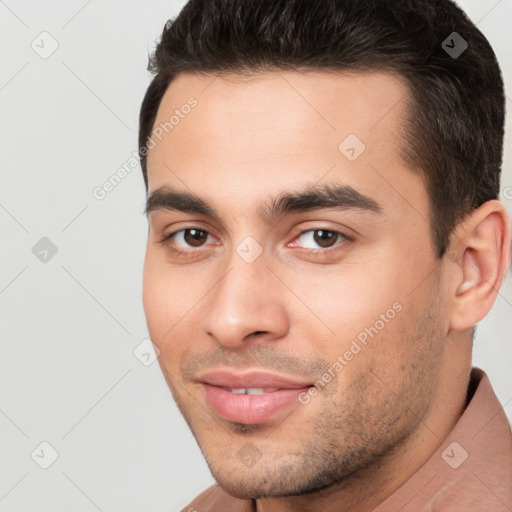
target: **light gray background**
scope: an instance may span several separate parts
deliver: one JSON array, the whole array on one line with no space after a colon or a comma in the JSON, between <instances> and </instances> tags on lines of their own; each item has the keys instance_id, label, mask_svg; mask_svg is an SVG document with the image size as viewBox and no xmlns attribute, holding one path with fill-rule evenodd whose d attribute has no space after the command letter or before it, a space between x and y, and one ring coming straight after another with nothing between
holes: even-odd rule
<instances>
[{"instance_id":1,"label":"light gray background","mask_svg":"<svg viewBox=\"0 0 512 512\"><path fill-rule=\"evenodd\" d=\"M28 1L0 0L0 75L1 163L0 216L2 239L0 286L1 336L0 385L0 511L178 511L213 481L198 447L175 406L156 362L145 367L132 352L148 335L141 300L142 272L147 226L142 212L146 195L139 165L104 200L96 200L91 192L128 161L136 149L139 106L151 76L146 70L148 56L167 19L176 15L183 3L174 1ZM512 413L512 286L510 272L491 315L478 327L473 363L485 369L510 418ZM512 110L512 0L491 1L471 0L459 2L492 43L501 63L508 93L507 108ZM512 120L508 117L502 191L507 208L512 211ZM42 237L48 237L59 251L44 264L31 250ZM37 465L51 461L51 450L39 444L46 440L58 453L58 459L46 470ZM57 50L44 60L31 48L32 41L40 53L51 49L52 37L58 44ZM45 30L52 36L39 36Z\"/></svg>"}]
</instances>

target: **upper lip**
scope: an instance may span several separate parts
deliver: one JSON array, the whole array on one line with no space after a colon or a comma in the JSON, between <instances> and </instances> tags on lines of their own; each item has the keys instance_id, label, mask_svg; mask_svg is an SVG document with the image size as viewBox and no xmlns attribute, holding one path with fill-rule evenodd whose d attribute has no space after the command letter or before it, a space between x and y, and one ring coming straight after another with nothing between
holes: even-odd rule
<instances>
[{"instance_id":1,"label":"upper lip","mask_svg":"<svg viewBox=\"0 0 512 512\"><path fill-rule=\"evenodd\" d=\"M288 389L300 389L313 385L308 381L264 371L258 370L248 370L241 372L236 372L226 369L219 369L203 372L195 380L210 385L234 389L246 388L265 388Z\"/></svg>"}]
</instances>

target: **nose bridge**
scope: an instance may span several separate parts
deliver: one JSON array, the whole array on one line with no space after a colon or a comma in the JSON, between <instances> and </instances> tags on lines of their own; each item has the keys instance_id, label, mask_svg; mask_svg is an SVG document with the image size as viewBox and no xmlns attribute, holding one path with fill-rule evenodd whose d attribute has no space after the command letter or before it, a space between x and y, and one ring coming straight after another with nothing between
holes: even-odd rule
<instances>
[{"instance_id":1,"label":"nose bridge","mask_svg":"<svg viewBox=\"0 0 512 512\"><path fill-rule=\"evenodd\" d=\"M243 344L247 337L255 332L266 332L269 338L283 336L287 329L287 321L284 307L277 292L277 285L275 277L267 268L267 259L260 255L251 261L251 258L244 259L245 255L250 254L253 249L249 246L244 246L243 242L233 252L232 256L229 260L226 271L215 285L210 294L207 307L203 317L203 327L208 335L212 336L218 343L228 346L235 347ZM242 255L237 253L243 248Z\"/></svg>"}]
</instances>

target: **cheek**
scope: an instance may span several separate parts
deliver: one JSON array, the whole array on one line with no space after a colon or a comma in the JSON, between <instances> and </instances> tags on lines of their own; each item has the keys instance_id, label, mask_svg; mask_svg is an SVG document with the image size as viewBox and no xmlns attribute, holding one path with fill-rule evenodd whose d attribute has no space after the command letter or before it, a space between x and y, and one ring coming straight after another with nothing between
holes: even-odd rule
<instances>
[{"instance_id":1,"label":"cheek","mask_svg":"<svg viewBox=\"0 0 512 512\"><path fill-rule=\"evenodd\" d=\"M317 314L321 322L312 317L306 318L301 329L308 333L305 338L309 340L309 349L317 352L320 348L323 357L331 365L339 363L334 370L346 387L353 378L368 378L369 368L381 373L398 374L405 362L415 359L418 346L410 342L417 334L417 323L424 314L425 306L415 295L409 295L410 287L399 259L380 257L377 264L368 262L341 267L334 272L312 275L296 292L310 309ZM326 333L320 345L318 332Z\"/></svg>"},{"instance_id":2,"label":"cheek","mask_svg":"<svg viewBox=\"0 0 512 512\"><path fill-rule=\"evenodd\" d=\"M197 317L201 300L206 294L208 290L207 282L198 277L198 273L192 270L188 271L182 267L174 267L165 260L165 256L156 251L148 251L144 262L143 283L143 303L147 325L151 340L160 350L160 363L177 375L177 371L182 357L201 337L198 327ZM199 282L205 284L200 287Z\"/></svg>"},{"instance_id":3,"label":"cheek","mask_svg":"<svg viewBox=\"0 0 512 512\"><path fill-rule=\"evenodd\" d=\"M144 262L143 283L143 304L148 327L152 341L162 350L165 341L172 338L181 318L185 315L190 306L187 307L189 301L187 297L190 287L178 278L179 273L173 273L172 269L166 265L158 254L148 251Z\"/></svg>"},{"instance_id":4,"label":"cheek","mask_svg":"<svg viewBox=\"0 0 512 512\"><path fill-rule=\"evenodd\" d=\"M166 304L168 298L165 293L167 279L165 273L161 271L153 252L147 249L144 263L143 278L143 304L147 323L153 342L155 342L158 334L161 329L160 324L165 321L167 307Z\"/></svg>"},{"instance_id":5,"label":"cheek","mask_svg":"<svg viewBox=\"0 0 512 512\"><path fill-rule=\"evenodd\" d=\"M295 289L296 293L311 310L316 313L326 326L330 329L333 336L341 340L348 340L376 324L381 330L383 321L387 329L390 324L394 322L404 305L405 298L403 278L396 266L386 265L382 261L378 264L352 264L327 272L310 274L308 281Z\"/></svg>"}]
</instances>

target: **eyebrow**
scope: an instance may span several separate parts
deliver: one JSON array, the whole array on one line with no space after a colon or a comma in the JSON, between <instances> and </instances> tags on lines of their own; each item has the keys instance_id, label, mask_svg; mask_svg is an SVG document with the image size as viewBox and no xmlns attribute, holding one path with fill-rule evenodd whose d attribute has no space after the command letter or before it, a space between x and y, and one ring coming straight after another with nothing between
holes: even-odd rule
<instances>
[{"instance_id":1,"label":"eyebrow","mask_svg":"<svg viewBox=\"0 0 512 512\"><path fill-rule=\"evenodd\" d=\"M382 207L373 199L363 194L350 186L325 184L321 186L312 185L300 190L283 192L261 204L258 210L259 216L268 223L288 214L305 212L325 208L340 210L349 210L353 209L375 214L382 214ZM166 186L162 186L151 193L147 200L144 214L148 215L152 212L160 210L170 210L205 215L220 222L220 217L215 208L206 201L195 194L176 190Z\"/></svg>"}]
</instances>

